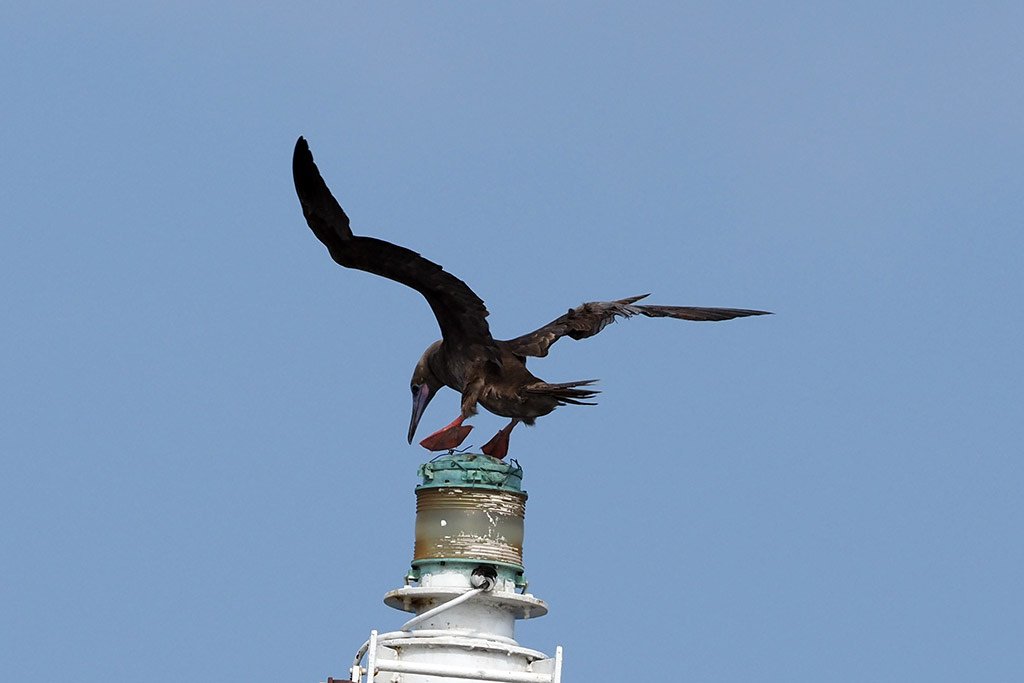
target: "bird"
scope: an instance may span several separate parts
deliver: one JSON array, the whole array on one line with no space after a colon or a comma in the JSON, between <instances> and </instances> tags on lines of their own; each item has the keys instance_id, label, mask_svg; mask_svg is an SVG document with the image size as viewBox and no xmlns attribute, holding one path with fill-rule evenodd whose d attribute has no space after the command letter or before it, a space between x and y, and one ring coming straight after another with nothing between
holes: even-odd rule
<instances>
[{"instance_id":1,"label":"bird","mask_svg":"<svg viewBox=\"0 0 1024 683\"><path fill-rule=\"evenodd\" d=\"M463 423L482 408L511 421L480 449L487 455L501 460L508 454L510 433L520 423L533 426L535 420L565 405L596 405L592 400L598 393L593 379L557 383L545 382L527 370L528 357L546 357L552 345L565 336L578 341L596 335L616 319L640 316L697 321L718 321L771 314L763 310L639 304L648 294L614 300L585 302L535 330L506 341L493 338L487 322L488 311L482 299L462 280L410 249L377 238L353 234L349 218L322 178L305 137L298 137L293 153L293 174L295 187L307 224L337 264L387 278L413 288L425 298L439 324L441 339L430 344L416 363L410 382L412 412L407 437L411 445L424 411L440 390L447 386L461 394L460 412L452 422L424 438L419 444L433 452L456 450L474 427Z\"/></svg>"}]
</instances>

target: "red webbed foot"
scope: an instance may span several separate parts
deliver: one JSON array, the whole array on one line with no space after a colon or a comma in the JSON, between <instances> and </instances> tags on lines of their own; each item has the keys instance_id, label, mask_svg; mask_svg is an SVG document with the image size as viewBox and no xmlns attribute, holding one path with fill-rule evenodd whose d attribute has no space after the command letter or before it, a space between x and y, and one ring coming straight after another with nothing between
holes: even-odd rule
<instances>
[{"instance_id":1,"label":"red webbed foot","mask_svg":"<svg viewBox=\"0 0 1024 683\"><path fill-rule=\"evenodd\" d=\"M433 452L454 450L459 447L468 436L473 427L472 425L462 425L464 417L459 417L451 423L443 428L433 433L419 442L421 446Z\"/></svg>"},{"instance_id":2,"label":"red webbed foot","mask_svg":"<svg viewBox=\"0 0 1024 683\"><path fill-rule=\"evenodd\" d=\"M508 453L510 433L514 427L518 424L518 420L513 420L510 424L503 428L486 444L481 449L483 453L492 457L499 459L503 459Z\"/></svg>"}]
</instances>

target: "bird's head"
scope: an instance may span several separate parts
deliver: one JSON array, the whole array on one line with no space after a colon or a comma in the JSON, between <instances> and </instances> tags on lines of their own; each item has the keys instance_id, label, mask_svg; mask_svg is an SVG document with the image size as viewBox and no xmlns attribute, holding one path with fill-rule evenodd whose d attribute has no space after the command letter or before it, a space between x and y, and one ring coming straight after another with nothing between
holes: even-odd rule
<instances>
[{"instance_id":1,"label":"bird's head","mask_svg":"<svg viewBox=\"0 0 1024 683\"><path fill-rule=\"evenodd\" d=\"M431 370L431 360L440 349L441 341L437 341L427 348L417 363L411 379L412 405L412 414L408 434L408 441L411 445L418 424L423 413L437 391L445 385Z\"/></svg>"}]
</instances>

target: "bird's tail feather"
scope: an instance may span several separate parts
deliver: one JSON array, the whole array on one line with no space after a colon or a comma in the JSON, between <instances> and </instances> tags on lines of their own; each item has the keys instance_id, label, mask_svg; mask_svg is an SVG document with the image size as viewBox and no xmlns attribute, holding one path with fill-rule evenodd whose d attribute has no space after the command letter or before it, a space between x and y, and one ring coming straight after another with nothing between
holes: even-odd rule
<instances>
[{"instance_id":1,"label":"bird's tail feather","mask_svg":"<svg viewBox=\"0 0 1024 683\"><path fill-rule=\"evenodd\" d=\"M594 379L562 383L537 382L525 387L526 391L531 393L547 395L556 399L560 405L570 404L575 405L596 405L596 403L585 401L596 396L600 390L581 388L591 386L599 380Z\"/></svg>"}]
</instances>

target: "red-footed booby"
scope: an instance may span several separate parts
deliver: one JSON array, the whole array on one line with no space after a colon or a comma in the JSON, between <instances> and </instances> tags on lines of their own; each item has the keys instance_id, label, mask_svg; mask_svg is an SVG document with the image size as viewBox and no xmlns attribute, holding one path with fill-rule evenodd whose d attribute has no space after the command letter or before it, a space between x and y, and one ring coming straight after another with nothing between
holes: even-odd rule
<instances>
[{"instance_id":1,"label":"red-footed booby","mask_svg":"<svg viewBox=\"0 0 1024 683\"><path fill-rule=\"evenodd\" d=\"M446 386L462 393L461 412L453 422L422 440L420 444L432 452L457 449L473 427L462 423L482 406L489 411L512 420L481 448L487 454L501 459L507 454L510 432L520 421L528 425L562 405L590 405L598 390L591 388L596 379L552 384L535 377L526 367L527 357L545 357L553 343L566 336L578 340L595 335L618 317L629 318L638 315L696 321L720 321L740 317L762 315L770 312L747 309L646 305L636 303L648 295L635 296L613 301L584 303L536 330L510 340L493 339L486 319L488 312L482 300L463 281L410 249L371 237L353 235L348 217L322 178L304 138L299 137L293 155L293 172L296 190L309 227L339 265L372 273L405 284L423 295L436 317L443 338L428 347L417 363L411 379L412 415L407 436L410 445L424 410L439 390Z\"/></svg>"}]
</instances>

